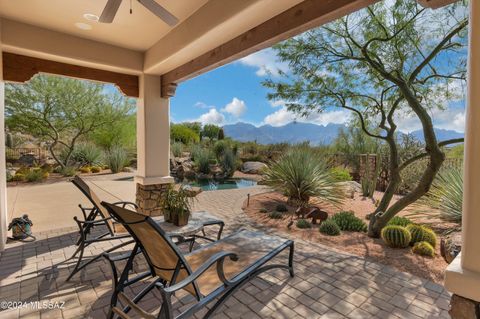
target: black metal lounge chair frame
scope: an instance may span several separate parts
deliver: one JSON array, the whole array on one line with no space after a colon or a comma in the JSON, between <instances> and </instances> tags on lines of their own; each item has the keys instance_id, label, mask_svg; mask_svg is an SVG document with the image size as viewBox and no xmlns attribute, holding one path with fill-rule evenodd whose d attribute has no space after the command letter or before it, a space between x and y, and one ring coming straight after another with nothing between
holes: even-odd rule
<instances>
[{"instance_id":1,"label":"black metal lounge chair frame","mask_svg":"<svg viewBox=\"0 0 480 319\"><path fill-rule=\"evenodd\" d=\"M112 307L109 314L110 319L116 314L125 319L131 318L127 315L130 309L134 309L144 318L155 318L155 316L142 310L137 304L146 294L154 288L158 289L162 297L162 302L160 310L156 318L161 319L181 319L190 317L218 297L220 298L209 310L203 318L208 318L237 290L250 280L262 273L275 268L287 269L291 277L294 277L293 261L294 251L294 243L291 239L282 244L229 280L225 276L223 264L227 257L233 261L238 261L238 256L233 252L219 252L213 255L202 265L193 272L176 245L154 221L147 216L140 222L146 222L158 232L167 242L178 258L178 262L175 268L172 277L169 282L158 277L132 299L127 298L122 292L125 287L146 277L144 273L128 281L128 275L133 266L133 262L138 250L142 251L150 269L149 274L155 274L154 267L141 243L129 226L131 224L121 220L115 212L113 204L102 202L116 221L122 224L130 233L136 242L134 250L120 259L128 260L119 279L115 276L114 290L112 296ZM176 292L190 285L194 286L196 303L176 317L173 316L172 297ZM215 265L218 276L223 284L204 297L195 281L211 267ZM289 249L288 265L280 264L265 264L287 248ZM182 269L186 270L189 276L176 283L176 278ZM115 305L119 299L128 305L122 309Z\"/></svg>"},{"instance_id":2,"label":"black metal lounge chair frame","mask_svg":"<svg viewBox=\"0 0 480 319\"><path fill-rule=\"evenodd\" d=\"M114 231L109 223L113 219L110 217L104 216L91 196L88 192L88 186L78 177L76 177L70 181L86 196L93 206L92 208L85 208L80 204L78 205L82 212L84 220L79 220L75 215L74 219L79 229L79 237L76 243L78 247L76 250L68 260L75 258L78 254L76 265L66 280L68 281L78 272L90 264L102 257L103 253L83 261L83 257L85 248L94 243L113 240L132 238L128 233L117 235ZM107 230L106 232L94 237L90 236L91 232L96 226L105 226ZM134 243L133 239L128 241L123 242L108 249L104 253L108 253L125 246ZM129 205L137 209L137 204L126 201L114 202L114 205L119 205L124 208Z\"/></svg>"}]
</instances>

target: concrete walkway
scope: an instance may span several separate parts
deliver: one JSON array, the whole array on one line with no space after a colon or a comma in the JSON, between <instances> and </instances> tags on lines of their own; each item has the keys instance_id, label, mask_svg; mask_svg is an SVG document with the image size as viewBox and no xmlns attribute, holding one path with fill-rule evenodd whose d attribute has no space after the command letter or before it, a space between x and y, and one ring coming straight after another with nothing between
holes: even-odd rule
<instances>
[{"instance_id":1,"label":"concrete walkway","mask_svg":"<svg viewBox=\"0 0 480 319\"><path fill-rule=\"evenodd\" d=\"M263 274L240 289L219 310L215 318L402 318L448 318L449 295L442 286L398 270L317 244L295 239L295 278L289 278L284 271L273 271ZM74 243L76 236L73 227L38 233L37 241L32 243L10 243L0 257L0 301L28 301L65 302L63 308L33 309L31 304L15 309L0 310L0 318L105 318L111 293L111 276L109 268L105 261L101 260L74 277L70 283L65 280L73 266L72 261L66 261L75 248ZM16 190L16 200L13 209L15 213L27 208L38 228L58 227L64 224L72 226L71 217L78 213L76 206L81 197L80 193L68 183L40 186ZM252 195L269 190L261 186L243 189L204 192L199 195L194 209L208 211L224 220L226 224L225 235L241 227L260 228L243 213L241 207L248 194ZM134 188L132 182L98 181L98 185L119 197L132 200ZM153 311L159 303L158 294L153 293L142 300L141 307ZM184 309L193 301L190 295L178 294L175 300L177 309ZM89 248L89 254L100 253L112 243L103 243ZM134 270L139 272L147 268L141 256ZM130 295L139 290L144 283L139 283L125 292ZM287 257L283 254L277 257L279 262L285 262ZM200 311L195 318L200 318L206 311ZM113 195L103 193L105 197Z\"/></svg>"}]
</instances>

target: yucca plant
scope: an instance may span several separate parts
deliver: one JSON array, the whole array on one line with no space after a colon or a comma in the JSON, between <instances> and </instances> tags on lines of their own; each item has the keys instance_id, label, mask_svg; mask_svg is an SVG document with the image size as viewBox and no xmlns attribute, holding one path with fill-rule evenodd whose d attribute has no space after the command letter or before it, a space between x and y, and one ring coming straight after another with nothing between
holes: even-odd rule
<instances>
[{"instance_id":1,"label":"yucca plant","mask_svg":"<svg viewBox=\"0 0 480 319\"><path fill-rule=\"evenodd\" d=\"M305 148L299 148L294 150L290 150L276 161L272 162L264 171L264 178L265 184L286 195L290 201L298 203L300 202L307 203L311 197L316 197L330 204L337 205L343 201L344 195L344 191L342 185L336 179L329 168L325 159L309 149Z\"/></svg>"},{"instance_id":2,"label":"yucca plant","mask_svg":"<svg viewBox=\"0 0 480 319\"><path fill-rule=\"evenodd\" d=\"M411 212L408 216L412 219L425 219L438 218L446 221L460 224L462 219L463 184L463 171L458 168L453 168L440 173L435 180L432 185L429 192L411 206L410 210Z\"/></svg>"}]
</instances>

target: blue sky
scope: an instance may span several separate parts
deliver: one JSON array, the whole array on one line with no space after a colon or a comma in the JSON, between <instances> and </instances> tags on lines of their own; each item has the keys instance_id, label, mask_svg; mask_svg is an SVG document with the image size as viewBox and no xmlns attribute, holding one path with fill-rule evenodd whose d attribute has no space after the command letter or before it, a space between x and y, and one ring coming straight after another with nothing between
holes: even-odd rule
<instances>
[{"instance_id":1,"label":"blue sky","mask_svg":"<svg viewBox=\"0 0 480 319\"><path fill-rule=\"evenodd\" d=\"M295 115L287 111L284 105L281 101L274 103L267 99L268 90L260 84L270 71L276 77L278 69L286 70L287 66L278 61L272 49L266 49L180 84L174 97L171 101L171 116L173 122L194 121L199 121L204 124L209 123L220 125L235 123L240 121L250 123L257 126L268 124L275 126L284 125L296 119ZM463 132L465 119L464 106L464 100L446 102L446 111L436 111L431 114L436 127ZM341 124L347 122L351 115L348 111L332 109L322 114L314 115L306 119L297 119L301 121L324 125L331 123ZM403 114L398 118L400 131L409 132L422 128L416 117Z\"/></svg>"}]
</instances>

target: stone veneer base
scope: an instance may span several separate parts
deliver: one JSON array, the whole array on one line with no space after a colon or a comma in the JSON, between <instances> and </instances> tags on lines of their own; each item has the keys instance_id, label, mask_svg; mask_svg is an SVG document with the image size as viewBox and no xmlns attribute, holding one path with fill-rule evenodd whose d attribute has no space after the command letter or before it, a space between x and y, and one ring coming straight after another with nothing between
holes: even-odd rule
<instances>
[{"instance_id":1,"label":"stone veneer base","mask_svg":"<svg viewBox=\"0 0 480 319\"><path fill-rule=\"evenodd\" d=\"M138 206L138 212L145 215L150 216L158 216L162 215L162 211L160 207L160 199L162 195L171 183L167 183L148 185L143 185L137 182L136 187L136 203Z\"/></svg>"}]
</instances>

